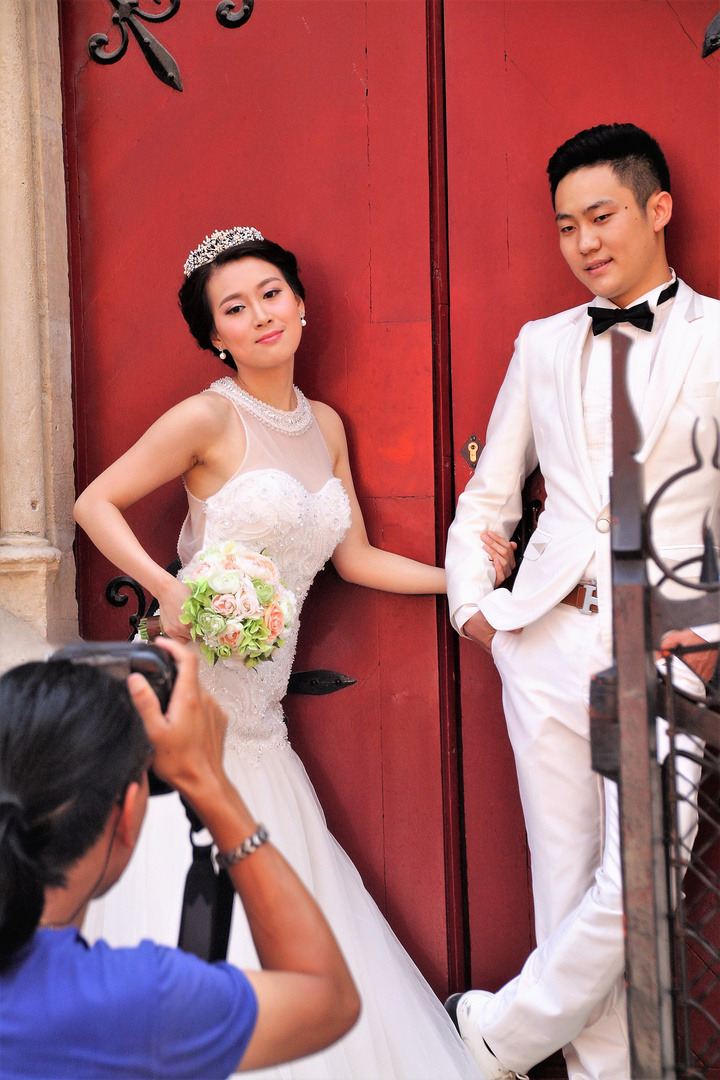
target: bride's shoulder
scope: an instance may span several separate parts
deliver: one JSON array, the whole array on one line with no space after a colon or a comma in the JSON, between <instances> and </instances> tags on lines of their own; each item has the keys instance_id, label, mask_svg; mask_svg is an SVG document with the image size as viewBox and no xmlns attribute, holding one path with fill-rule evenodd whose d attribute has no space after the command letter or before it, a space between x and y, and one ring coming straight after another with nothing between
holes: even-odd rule
<instances>
[{"instance_id":1,"label":"bride's shoulder","mask_svg":"<svg viewBox=\"0 0 720 1080\"><path fill-rule=\"evenodd\" d=\"M212 439L226 425L228 416L232 411L232 405L220 394L202 392L184 399L171 408L157 423L168 430L177 429L187 437L190 433L195 438Z\"/></svg>"},{"instance_id":2,"label":"bride's shoulder","mask_svg":"<svg viewBox=\"0 0 720 1080\"><path fill-rule=\"evenodd\" d=\"M325 424L330 426L334 426L339 429L343 429L343 423L339 414L332 407L321 401L317 400L308 399L308 402L319 425Z\"/></svg>"},{"instance_id":3,"label":"bride's shoulder","mask_svg":"<svg viewBox=\"0 0 720 1080\"><path fill-rule=\"evenodd\" d=\"M206 421L210 422L215 421L221 416L233 413L233 407L226 397L213 391L212 387L207 390L186 398L179 403L175 408L183 411L189 419L194 419L200 422Z\"/></svg>"},{"instance_id":4,"label":"bride's shoulder","mask_svg":"<svg viewBox=\"0 0 720 1080\"><path fill-rule=\"evenodd\" d=\"M328 446L339 450L345 443L345 435L343 422L339 414L331 407L324 402L308 399L315 418Z\"/></svg>"}]
</instances>

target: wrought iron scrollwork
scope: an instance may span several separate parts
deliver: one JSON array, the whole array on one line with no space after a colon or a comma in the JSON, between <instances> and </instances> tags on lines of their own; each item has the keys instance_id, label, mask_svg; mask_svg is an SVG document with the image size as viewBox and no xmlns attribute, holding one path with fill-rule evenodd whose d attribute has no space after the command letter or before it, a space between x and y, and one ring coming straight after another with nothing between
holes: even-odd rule
<instances>
[{"instance_id":1,"label":"wrought iron scrollwork","mask_svg":"<svg viewBox=\"0 0 720 1080\"><path fill-rule=\"evenodd\" d=\"M127 616L131 629L127 641L133 640L137 632L139 621L145 616L147 604L144 591L139 583L130 576L117 576L109 581L105 590L105 597L108 603L115 607L123 607L127 605L129 597L129 591L133 593L137 602L137 611ZM123 590L130 590L125 594Z\"/></svg>"},{"instance_id":2,"label":"wrought iron scrollwork","mask_svg":"<svg viewBox=\"0 0 720 1080\"><path fill-rule=\"evenodd\" d=\"M720 583L716 578L708 577L707 563L715 559L715 537L706 522L703 532L703 554L689 558L672 567L668 566L657 550L652 535L652 517L661 498L672 485L685 477L702 469L705 463L699 449L697 435L699 421L696 420L692 429L691 442L695 463L675 473L660 486L648 503L644 513L646 543L649 556L662 572L662 581L669 580L700 592L709 593L720 591ZM697 583L679 575L677 571L695 563L702 563L706 575L701 574ZM712 462L714 468L720 472L720 427L715 419L716 441Z\"/></svg>"},{"instance_id":3,"label":"wrought iron scrollwork","mask_svg":"<svg viewBox=\"0 0 720 1080\"><path fill-rule=\"evenodd\" d=\"M218 21L223 27L230 28L237 28L243 25L248 21L252 14L255 0L243 0L239 11L235 11L236 0L221 0L216 9L216 16Z\"/></svg>"},{"instance_id":4,"label":"wrought iron scrollwork","mask_svg":"<svg viewBox=\"0 0 720 1080\"><path fill-rule=\"evenodd\" d=\"M718 13L708 26L706 32L702 49L702 57L705 58L720 49L720 13Z\"/></svg>"},{"instance_id":5,"label":"wrought iron scrollwork","mask_svg":"<svg viewBox=\"0 0 720 1080\"><path fill-rule=\"evenodd\" d=\"M112 21L120 31L120 41L115 49L108 50L109 36L103 33L97 33L91 36L88 42L88 53L95 62L105 65L116 63L126 54L129 40L128 27L138 42L154 74L163 82L179 92L183 89L181 75L175 59L140 21L159 23L171 18L179 11L181 0L168 0L168 6L162 11L153 13L139 9L140 0L109 0L115 9ZM219 23L226 28L237 28L245 24L251 17L254 7L254 0L242 0L238 11L235 4L241 0L221 0L216 9L216 16ZM158 7L164 0L152 0Z\"/></svg>"},{"instance_id":6,"label":"wrought iron scrollwork","mask_svg":"<svg viewBox=\"0 0 720 1080\"><path fill-rule=\"evenodd\" d=\"M171 55L139 20L158 23L166 21L176 14L180 6L180 0L169 0L168 6L164 11L156 13L143 11L139 7L139 0L110 0L116 10L112 17L112 22L120 28L121 40L117 48L108 52L106 48L110 41L106 34L99 33L92 35L88 42L88 50L91 58L101 64L111 64L120 60L127 50L129 38L128 26L136 38L154 74L162 81L176 90L182 91L182 81L177 63ZM153 0L159 4L161 0Z\"/></svg>"}]
</instances>

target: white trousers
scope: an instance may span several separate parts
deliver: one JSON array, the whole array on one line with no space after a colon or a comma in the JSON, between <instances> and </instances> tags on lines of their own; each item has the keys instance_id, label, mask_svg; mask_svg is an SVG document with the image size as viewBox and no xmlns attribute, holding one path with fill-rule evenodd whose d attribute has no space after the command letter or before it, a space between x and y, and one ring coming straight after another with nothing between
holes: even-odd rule
<instances>
[{"instance_id":1,"label":"white trousers","mask_svg":"<svg viewBox=\"0 0 720 1080\"><path fill-rule=\"evenodd\" d=\"M519 634L498 631L493 641L493 657L502 677L504 709L515 759L531 857L537 945L519 975L498 992L483 1012L483 1036L504 1067L523 1073L562 1046L571 1080L631 1080L625 995L622 886L617 786L591 770L588 713L590 677L611 664L600 637L599 620L561 604ZM697 691L701 683L681 664L684 685ZM686 784L696 784L699 770L692 766Z\"/></svg>"}]
</instances>

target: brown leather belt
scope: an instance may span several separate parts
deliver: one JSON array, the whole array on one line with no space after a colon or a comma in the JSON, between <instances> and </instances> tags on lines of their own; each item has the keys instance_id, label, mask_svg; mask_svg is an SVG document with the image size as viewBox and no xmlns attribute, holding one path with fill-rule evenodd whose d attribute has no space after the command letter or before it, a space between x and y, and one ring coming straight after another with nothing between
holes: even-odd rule
<instances>
[{"instance_id":1,"label":"brown leather belt","mask_svg":"<svg viewBox=\"0 0 720 1080\"><path fill-rule=\"evenodd\" d=\"M581 581L575 587L561 602L577 609L582 613L590 615L598 613L597 583L593 581L585 582Z\"/></svg>"}]
</instances>

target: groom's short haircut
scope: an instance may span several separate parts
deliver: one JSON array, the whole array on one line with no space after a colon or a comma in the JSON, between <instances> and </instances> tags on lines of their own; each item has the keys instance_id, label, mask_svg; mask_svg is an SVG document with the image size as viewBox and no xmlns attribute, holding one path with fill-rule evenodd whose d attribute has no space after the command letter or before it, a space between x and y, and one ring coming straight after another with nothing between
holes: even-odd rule
<instances>
[{"instance_id":1,"label":"groom's short haircut","mask_svg":"<svg viewBox=\"0 0 720 1080\"><path fill-rule=\"evenodd\" d=\"M658 190L670 192L670 174L665 157L657 141L645 131L633 124L616 124L600 125L581 131L561 145L551 157L547 169L553 203L558 185L565 176L577 169L609 164L622 185L631 190L639 207L644 210L650 197Z\"/></svg>"}]
</instances>

